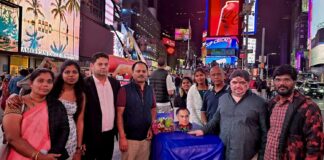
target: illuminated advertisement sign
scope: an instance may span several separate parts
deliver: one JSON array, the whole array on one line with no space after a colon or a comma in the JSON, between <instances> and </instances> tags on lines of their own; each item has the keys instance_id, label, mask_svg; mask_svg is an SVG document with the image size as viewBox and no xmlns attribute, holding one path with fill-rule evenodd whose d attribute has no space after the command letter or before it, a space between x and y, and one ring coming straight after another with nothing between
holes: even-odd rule
<instances>
[{"instance_id":1,"label":"illuminated advertisement sign","mask_svg":"<svg viewBox=\"0 0 324 160\"><path fill-rule=\"evenodd\" d=\"M237 61L237 57L233 56L207 56L205 62L206 60L206 64L213 63L211 62L215 61L219 64L227 64L234 65Z\"/></svg>"},{"instance_id":2,"label":"illuminated advertisement sign","mask_svg":"<svg viewBox=\"0 0 324 160\"><path fill-rule=\"evenodd\" d=\"M19 35L21 25L20 20L20 15L21 9L20 7L4 1L0 1L0 51L15 52L19 52L20 34Z\"/></svg>"},{"instance_id":3,"label":"illuminated advertisement sign","mask_svg":"<svg viewBox=\"0 0 324 160\"><path fill-rule=\"evenodd\" d=\"M322 0L310 0L309 9L310 9L309 13L310 15L309 19L310 29L309 37L310 35L310 41L313 41L312 44L310 54L310 65L312 66L320 64L324 64L324 44L323 40L320 40L323 38L316 38L316 35L323 35L324 27L324 13L323 15L324 1Z\"/></svg>"},{"instance_id":4,"label":"illuminated advertisement sign","mask_svg":"<svg viewBox=\"0 0 324 160\"><path fill-rule=\"evenodd\" d=\"M190 35L190 30L188 29L182 29L176 28L175 31L175 40L187 40L192 37Z\"/></svg>"},{"instance_id":5,"label":"illuminated advertisement sign","mask_svg":"<svg viewBox=\"0 0 324 160\"><path fill-rule=\"evenodd\" d=\"M171 47L175 47L175 41L172 40L168 38L163 37L162 40L163 44L167 45Z\"/></svg>"},{"instance_id":6,"label":"illuminated advertisement sign","mask_svg":"<svg viewBox=\"0 0 324 160\"><path fill-rule=\"evenodd\" d=\"M238 41L236 37L209 37L211 38L206 38L206 48L209 49L231 48L239 49L237 48L239 48Z\"/></svg>"},{"instance_id":7,"label":"illuminated advertisement sign","mask_svg":"<svg viewBox=\"0 0 324 160\"><path fill-rule=\"evenodd\" d=\"M236 50L234 49L211 49L207 50L207 55L212 56L235 56L236 54Z\"/></svg>"},{"instance_id":8,"label":"illuminated advertisement sign","mask_svg":"<svg viewBox=\"0 0 324 160\"><path fill-rule=\"evenodd\" d=\"M207 9L208 17L208 28L209 36L238 36L239 34L240 18L239 19L240 5L240 1L238 0L209 0L207 3L208 11Z\"/></svg>"},{"instance_id":9,"label":"illuminated advertisement sign","mask_svg":"<svg viewBox=\"0 0 324 160\"><path fill-rule=\"evenodd\" d=\"M79 43L80 21L80 1L78 0L73 1L55 0L25 0L23 1L19 1L19 5L23 7L22 30L22 41L21 52L36 54L46 56L77 60L79 59Z\"/></svg>"},{"instance_id":10,"label":"illuminated advertisement sign","mask_svg":"<svg viewBox=\"0 0 324 160\"><path fill-rule=\"evenodd\" d=\"M246 31L246 27L244 25L244 32L245 32L249 33L247 34L253 35L257 32L256 31L257 26L256 28L257 12L258 0L255 0L255 1L251 9L251 14L249 15L248 28L248 32ZM246 15L244 18L244 22L246 22Z\"/></svg>"},{"instance_id":11,"label":"illuminated advertisement sign","mask_svg":"<svg viewBox=\"0 0 324 160\"><path fill-rule=\"evenodd\" d=\"M255 63L256 47L256 39L254 38L248 38L248 44L247 46L248 50L252 51L248 53L247 56L248 63L252 64ZM246 41L244 37L243 40L243 44L247 44L246 43L245 41Z\"/></svg>"},{"instance_id":12,"label":"illuminated advertisement sign","mask_svg":"<svg viewBox=\"0 0 324 160\"><path fill-rule=\"evenodd\" d=\"M302 12L307 13L309 10L309 5L308 0L302 0L301 8Z\"/></svg>"},{"instance_id":13,"label":"illuminated advertisement sign","mask_svg":"<svg viewBox=\"0 0 324 160\"><path fill-rule=\"evenodd\" d=\"M324 64L324 53L323 55L324 49L324 44L319 44L321 45L318 45L314 48L311 50L311 63L310 65L312 66L320 64Z\"/></svg>"},{"instance_id":14,"label":"illuminated advertisement sign","mask_svg":"<svg viewBox=\"0 0 324 160\"><path fill-rule=\"evenodd\" d=\"M112 1L110 0L105 0L105 24L109 25L113 25L114 19L114 6Z\"/></svg>"}]
</instances>

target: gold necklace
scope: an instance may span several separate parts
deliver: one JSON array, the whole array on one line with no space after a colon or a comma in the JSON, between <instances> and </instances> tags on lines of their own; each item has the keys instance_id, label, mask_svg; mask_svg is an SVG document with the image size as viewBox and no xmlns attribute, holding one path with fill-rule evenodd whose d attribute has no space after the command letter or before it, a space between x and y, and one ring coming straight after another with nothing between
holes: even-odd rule
<instances>
[{"instance_id":1,"label":"gold necklace","mask_svg":"<svg viewBox=\"0 0 324 160\"><path fill-rule=\"evenodd\" d=\"M31 101L33 108L35 105L34 101L35 102L38 103L42 103L45 99L45 98L40 101L37 100L32 97L31 96L29 93L29 97Z\"/></svg>"}]
</instances>

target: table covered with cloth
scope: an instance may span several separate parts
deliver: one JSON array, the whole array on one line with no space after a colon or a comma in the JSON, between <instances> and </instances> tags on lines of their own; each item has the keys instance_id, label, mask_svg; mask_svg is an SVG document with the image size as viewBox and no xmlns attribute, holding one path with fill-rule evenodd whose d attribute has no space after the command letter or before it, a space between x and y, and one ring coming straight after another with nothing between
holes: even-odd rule
<instances>
[{"instance_id":1,"label":"table covered with cloth","mask_svg":"<svg viewBox=\"0 0 324 160\"><path fill-rule=\"evenodd\" d=\"M151 158L154 160L222 160L224 156L223 153L224 146L222 142L218 136L212 135L207 135L198 137L196 136L190 135L184 132L176 131L177 132L160 133L155 136L152 141L152 147Z\"/></svg>"}]
</instances>

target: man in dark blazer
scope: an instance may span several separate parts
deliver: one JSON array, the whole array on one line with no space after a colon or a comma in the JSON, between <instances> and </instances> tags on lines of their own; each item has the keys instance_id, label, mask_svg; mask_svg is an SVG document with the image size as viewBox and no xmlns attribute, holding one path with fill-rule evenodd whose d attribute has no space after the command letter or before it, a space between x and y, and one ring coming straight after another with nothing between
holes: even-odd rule
<instances>
[{"instance_id":1,"label":"man in dark blazer","mask_svg":"<svg viewBox=\"0 0 324 160\"><path fill-rule=\"evenodd\" d=\"M86 102L84 124L84 142L86 145L86 152L84 158L87 160L108 160L112 159L113 152L114 148L114 137L117 133L116 122L116 101L118 92L120 87L120 83L116 80L108 76L109 57L104 53L100 52L93 55L91 62L90 67L93 73L93 75L85 79L85 84Z\"/></svg>"}]
</instances>

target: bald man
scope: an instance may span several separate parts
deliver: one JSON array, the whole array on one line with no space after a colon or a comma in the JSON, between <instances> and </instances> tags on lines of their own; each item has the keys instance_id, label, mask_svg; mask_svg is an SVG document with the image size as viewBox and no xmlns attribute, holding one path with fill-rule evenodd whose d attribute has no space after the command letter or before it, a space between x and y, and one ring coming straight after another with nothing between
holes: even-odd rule
<instances>
[{"instance_id":1,"label":"bald man","mask_svg":"<svg viewBox=\"0 0 324 160\"><path fill-rule=\"evenodd\" d=\"M208 121L212 119L214 114L215 114L218 107L218 103L219 97L220 97L225 93L227 93L227 88L229 87L225 84L224 79L225 81L225 75L223 69L217 66L215 66L211 68L210 73L210 77L213 83L213 85L214 87L206 92L203 98L203 105L201 109L201 118L203 122L204 126Z\"/></svg>"}]
</instances>

